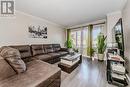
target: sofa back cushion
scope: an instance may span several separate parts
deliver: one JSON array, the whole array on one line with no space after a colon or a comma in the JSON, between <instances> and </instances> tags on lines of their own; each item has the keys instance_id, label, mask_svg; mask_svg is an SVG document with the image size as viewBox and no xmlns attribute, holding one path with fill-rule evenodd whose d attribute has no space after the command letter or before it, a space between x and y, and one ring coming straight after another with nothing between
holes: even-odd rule
<instances>
[{"instance_id":1,"label":"sofa back cushion","mask_svg":"<svg viewBox=\"0 0 130 87\"><path fill-rule=\"evenodd\" d=\"M44 44L43 47L44 48L46 53L50 53L54 52L52 45L53 44Z\"/></svg>"},{"instance_id":2,"label":"sofa back cushion","mask_svg":"<svg viewBox=\"0 0 130 87\"><path fill-rule=\"evenodd\" d=\"M40 55L40 54L44 54L45 52L43 48L43 45L31 45L32 53L33 56Z\"/></svg>"},{"instance_id":3,"label":"sofa back cushion","mask_svg":"<svg viewBox=\"0 0 130 87\"><path fill-rule=\"evenodd\" d=\"M60 44L53 44L53 48L55 52L62 50L61 49L61 48Z\"/></svg>"},{"instance_id":4,"label":"sofa back cushion","mask_svg":"<svg viewBox=\"0 0 130 87\"><path fill-rule=\"evenodd\" d=\"M26 71L26 66L24 62L21 58L21 56L18 50L10 47L5 46L3 47L0 48L0 51L1 49L0 54L8 63L17 73L21 73Z\"/></svg>"},{"instance_id":5,"label":"sofa back cushion","mask_svg":"<svg viewBox=\"0 0 130 87\"><path fill-rule=\"evenodd\" d=\"M10 65L6 62L4 58L0 56L0 81L8 78L14 75L16 75L16 73Z\"/></svg>"},{"instance_id":6,"label":"sofa back cushion","mask_svg":"<svg viewBox=\"0 0 130 87\"><path fill-rule=\"evenodd\" d=\"M19 50L19 51L21 55L21 57L22 59L31 57L32 56L30 46L28 45L19 45L15 46L9 46L11 47Z\"/></svg>"}]
</instances>

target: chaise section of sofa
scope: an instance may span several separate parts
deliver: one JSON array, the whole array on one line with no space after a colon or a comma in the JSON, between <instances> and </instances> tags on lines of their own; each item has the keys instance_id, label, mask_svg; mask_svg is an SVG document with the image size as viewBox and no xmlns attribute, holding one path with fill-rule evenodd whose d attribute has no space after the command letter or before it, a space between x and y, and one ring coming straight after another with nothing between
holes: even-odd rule
<instances>
[{"instance_id":1,"label":"chaise section of sofa","mask_svg":"<svg viewBox=\"0 0 130 87\"><path fill-rule=\"evenodd\" d=\"M27 71L23 73L19 74L12 75L7 78L5 78L2 80L0 80L0 87L60 87L61 80L60 75L61 77L61 70L59 68L44 62L40 60L33 60L35 61L28 62L27 65Z\"/></svg>"}]
</instances>

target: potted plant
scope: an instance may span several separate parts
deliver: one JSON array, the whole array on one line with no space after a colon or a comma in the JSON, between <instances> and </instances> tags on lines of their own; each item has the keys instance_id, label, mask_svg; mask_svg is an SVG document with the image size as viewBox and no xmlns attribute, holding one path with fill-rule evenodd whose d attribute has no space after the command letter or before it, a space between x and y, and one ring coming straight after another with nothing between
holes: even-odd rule
<instances>
[{"instance_id":1,"label":"potted plant","mask_svg":"<svg viewBox=\"0 0 130 87\"><path fill-rule=\"evenodd\" d=\"M91 56L94 57L94 55L95 49L93 48L91 48Z\"/></svg>"},{"instance_id":2,"label":"potted plant","mask_svg":"<svg viewBox=\"0 0 130 87\"><path fill-rule=\"evenodd\" d=\"M99 60L103 61L104 57L104 53L106 48L106 42L105 44L106 37L101 33L100 33L97 38L97 48L98 54L97 55Z\"/></svg>"},{"instance_id":3,"label":"potted plant","mask_svg":"<svg viewBox=\"0 0 130 87\"><path fill-rule=\"evenodd\" d=\"M95 56L94 55L94 51L95 52L94 48L88 47L87 50L87 55L91 57Z\"/></svg>"},{"instance_id":4,"label":"potted plant","mask_svg":"<svg viewBox=\"0 0 130 87\"><path fill-rule=\"evenodd\" d=\"M65 42L65 47L67 47L69 52L71 53L73 51L72 47L73 49L73 41L70 39Z\"/></svg>"}]
</instances>

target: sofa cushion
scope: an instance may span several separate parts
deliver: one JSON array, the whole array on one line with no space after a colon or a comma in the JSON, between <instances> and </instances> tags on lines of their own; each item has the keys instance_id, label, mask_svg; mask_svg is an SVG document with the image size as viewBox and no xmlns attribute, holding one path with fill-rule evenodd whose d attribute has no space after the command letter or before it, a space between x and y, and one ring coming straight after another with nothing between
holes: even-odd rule
<instances>
[{"instance_id":1,"label":"sofa cushion","mask_svg":"<svg viewBox=\"0 0 130 87\"><path fill-rule=\"evenodd\" d=\"M55 50L55 52L60 51L60 48L56 47L58 48L54 48Z\"/></svg>"},{"instance_id":2,"label":"sofa cushion","mask_svg":"<svg viewBox=\"0 0 130 87\"><path fill-rule=\"evenodd\" d=\"M54 58L54 57L58 57L62 56L58 53L49 53L47 54Z\"/></svg>"},{"instance_id":3,"label":"sofa cushion","mask_svg":"<svg viewBox=\"0 0 130 87\"><path fill-rule=\"evenodd\" d=\"M39 60L47 61L53 58L51 56L47 54L42 54L44 55L38 55L34 57L37 59L41 59Z\"/></svg>"},{"instance_id":4,"label":"sofa cushion","mask_svg":"<svg viewBox=\"0 0 130 87\"><path fill-rule=\"evenodd\" d=\"M27 58L23 58L22 60L23 60L25 64L35 59L33 58L35 57L31 57Z\"/></svg>"},{"instance_id":5,"label":"sofa cushion","mask_svg":"<svg viewBox=\"0 0 130 87\"><path fill-rule=\"evenodd\" d=\"M16 73L13 69L4 59L4 58L0 56L0 81L8 78L14 75L16 75Z\"/></svg>"},{"instance_id":6,"label":"sofa cushion","mask_svg":"<svg viewBox=\"0 0 130 87\"><path fill-rule=\"evenodd\" d=\"M51 44L44 44L43 47L45 49L46 53L50 53L54 52L53 48Z\"/></svg>"},{"instance_id":7,"label":"sofa cushion","mask_svg":"<svg viewBox=\"0 0 130 87\"><path fill-rule=\"evenodd\" d=\"M11 47L19 50L20 54L21 54L21 58L25 59L23 58L29 58L33 55L31 55L31 50L29 45L18 45L16 46L9 46Z\"/></svg>"},{"instance_id":8,"label":"sofa cushion","mask_svg":"<svg viewBox=\"0 0 130 87\"><path fill-rule=\"evenodd\" d=\"M34 60L36 61L32 61L27 64L28 70L24 73L19 74L7 79L0 82L0 86L3 87L48 87L48 85L54 81L55 81L55 79L61 75L61 71L60 68L54 66L39 60Z\"/></svg>"},{"instance_id":9,"label":"sofa cushion","mask_svg":"<svg viewBox=\"0 0 130 87\"><path fill-rule=\"evenodd\" d=\"M26 66L24 62L21 58L21 56L18 50L10 47L5 46L1 48L1 50L0 54L10 65L17 73L21 73L26 71Z\"/></svg>"},{"instance_id":10,"label":"sofa cushion","mask_svg":"<svg viewBox=\"0 0 130 87\"><path fill-rule=\"evenodd\" d=\"M45 52L43 48L43 45L31 45L33 57L34 56L41 54L44 54Z\"/></svg>"},{"instance_id":11,"label":"sofa cushion","mask_svg":"<svg viewBox=\"0 0 130 87\"><path fill-rule=\"evenodd\" d=\"M53 48L55 52L60 51L61 47L60 48L60 44L53 44Z\"/></svg>"}]
</instances>

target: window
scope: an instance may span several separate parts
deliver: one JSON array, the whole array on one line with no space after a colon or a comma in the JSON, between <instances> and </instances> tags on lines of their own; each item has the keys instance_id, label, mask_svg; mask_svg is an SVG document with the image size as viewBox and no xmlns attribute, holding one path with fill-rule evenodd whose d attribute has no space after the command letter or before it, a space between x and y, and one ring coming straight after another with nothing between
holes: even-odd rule
<instances>
[{"instance_id":1,"label":"window","mask_svg":"<svg viewBox=\"0 0 130 87\"><path fill-rule=\"evenodd\" d=\"M88 54L87 53L87 40L86 42L87 38L87 30L88 32L87 28L83 28L85 29L80 30L82 29L75 31L72 30L71 32L71 36L73 43L74 47L78 48L80 53L84 55Z\"/></svg>"},{"instance_id":2,"label":"window","mask_svg":"<svg viewBox=\"0 0 130 87\"><path fill-rule=\"evenodd\" d=\"M88 31L87 27L83 29L83 41L82 50L82 54L83 56L87 56L87 41L88 37L87 39L88 33Z\"/></svg>"},{"instance_id":3,"label":"window","mask_svg":"<svg viewBox=\"0 0 130 87\"><path fill-rule=\"evenodd\" d=\"M80 52L81 42L81 31L83 30L79 30L77 31L71 31L71 36L73 43L74 47L79 49Z\"/></svg>"},{"instance_id":4,"label":"window","mask_svg":"<svg viewBox=\"0 0 130 87\"><path fill-rule=\"evenodd\" d=\"M79 48L81 47L81 31L77 31L76 33L77 39L77 43L76 47Z\"/></svg>"},{"instance_id":5,"label":"window","mask_svg":"<svg viewBox=\"0 0 130 87\"><path fill-rule=\"evenodd\" d=\"M76 47L76 42L77 44L76 39L76 32L74 30L72 33L71 31L71 36L73 43L74 47Z\"/></svg>"},{"instance_id":6,"label":"window","mask_svg":"<svg viewBox=\"0 0 130 87\"><path fill-rule=\"evenodd\" d=\"M96 48L97 40L97 38L99 34L101 31L101 27L99 26L93 26L92 37L92 41L93 39L92 43L92 47L95 48Z\"/></svg>"},{"instance_id":7,"label":"window","mask_svg":"<svg viewBox=\"0 0 130 87\"><path fill-rule=\"evenodd\" d=\"M87 44L88 39L87 41L88 37L88 27L86 27L82 29L77 30L79 29L75 30L71 30L71 36L73 43L74 47L79 49L79 51L83 56L87 56L87 46L88 42ZM104 27L103 25L95 25L94 27L93 25L92 34L92 48L94 48L95 50L97 43L97 38L100 32L101 32Z\"/></svg>"}]
</instances>

